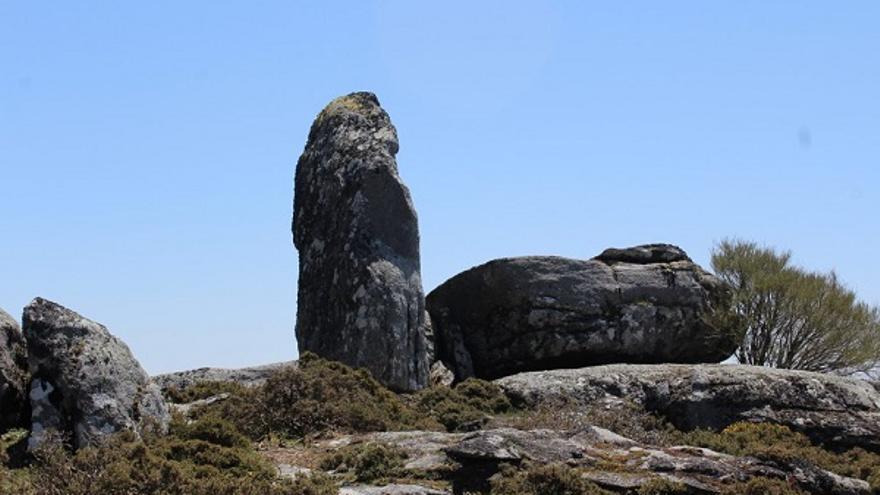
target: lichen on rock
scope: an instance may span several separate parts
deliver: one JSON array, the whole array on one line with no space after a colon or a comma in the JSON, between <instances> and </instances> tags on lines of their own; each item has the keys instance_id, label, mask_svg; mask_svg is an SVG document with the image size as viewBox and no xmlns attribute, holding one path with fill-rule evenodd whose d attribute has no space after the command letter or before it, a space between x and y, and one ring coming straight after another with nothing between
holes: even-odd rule
<instances>
[{"instance_id":1,"label":"lichen on rock","mask_svg":"<svg viewBox=\"0 0 880 495\"><path fill-rule=\"evenodd\" d=\"M296 167L293 227L294 243L299 252L299 278L296 334L300 352L311 351L323 357L366 369L383 384L397 391L414 391L427 385L429 368L426 315L421 282L417 217L409 192L398 174L395 156L398 150L397 132L373 93L359 92L335 99L319 114L311 128L308 141Z\"/></svg>"}]
</instances>

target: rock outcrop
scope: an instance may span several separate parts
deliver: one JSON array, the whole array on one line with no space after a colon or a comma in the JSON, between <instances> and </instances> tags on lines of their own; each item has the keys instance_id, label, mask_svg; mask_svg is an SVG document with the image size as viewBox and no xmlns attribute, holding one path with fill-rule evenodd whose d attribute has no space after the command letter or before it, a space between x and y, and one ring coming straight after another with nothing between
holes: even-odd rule
<instances>
[{"instance_id":1,"label":"rock outcrop","mask_svg":"<svg viewBox=\"0 0 880 495\"><path fill-rule=\"evenodd\" d=\"M297 360L243 368L216 368L206 367L157 375L152 377L153 382L163 391L174 389L182 390L199 382L234 382L246 386L257 386L263 384L271 374L287 366L296 366Z\"/></svg>"},{"instance_id":2,"label":"rock outcrop","mask_svg":"<svg viewBox=\"0 0 880 495\"><path fill-rule=\"evenodd\" d=\"M681 249L670 245L649 245L625 249L609 249L590 261L546 256L535 256L494 260L456 275L428 294L427 305L434 328L437 355L455 374L458 380L473 376L492 379L523 371L575 367L611 363L686 363L717 362L731 356L737 344L713 325L713 314L726 296L726 289L721 281L692 262Z\"/></svg>"},{"instance_id":3,"label":"rock outcrop","mask_svg":"<svg viewBox=\"0 0 880 495\"><path fill-rule=\"evenodd\" d=\"M865 481L838 475L796 458L786 462L728 455L704 448L688 446L658 446L641 443L595 426L587 426L571 431L532 429L497 428L469 433L449 433L422 431L384 432L335 438L290 448L280 448L267 452L267 457L276 462L306 459L322 456L343 446L361 443L377 443L389 446L405 454L402 478L439 480L452 486L439 493L485 493L490 478L498 472L501 465L560 464L577 469L581 476L614 493L635 493L644 485L659 478L684 485L690 493L709 494L726 493L731 484L757 478L785 480L809 493L848 495L866 495L871 492ZM344 488L340 493L362 493L398 493L386 487L361 487ZM436 493L419 486L408 485L403 493ZM297 474L305 468L285 464L283 469Z\"/></svg>"},{"instance_id":4,"label":"rock outcrop","mask_svg":"<svg viewBox=\"0 0 880 495\"><path fill-rule=\"evenodd\" d=\"M595 468L584 474L588 479L604 488L629 492L658 477L684 485L689 493L713 494L721 492L725 482L762 477L793 481L798 487L811 493L846 495L868 494L871 490L865 481L840 476L806 463L793 463L764 462L750 457L737 457L716 452L709 449L686 446L664 448L639 444L607 430L591 427L582 431L572 432L549 430L520 430L507 428L481 431L470 434L446 450L447 455L459 463L464 475L462 479L472 483L480 481L481 476L474 474L490 472L501 463L514 464L533 462L541 464L562 463L571 466L596 466L609 465L608 459L616 459L617 467L610 469ZM461 490L485 488L485 485L470 485Z\"/></svg>"},{"instance_id":5,"label":"rock outcrop","mask_svg":"<svg viewBox=\"0 0 880 495\"><path fill-rule=\"evenodd\" d=\"M607 365L586 368L532 372L506 377L496 381L515 404L528 407L552 406L571 403L585 405L611 399L619 399L630 402L663 416L679 429L688 430L703 428L718 430L738 421L778 423L805 434L815 441L836 448L860 447L880 453L880 393L867 381L817 373L739 365Z\"/></svg>"},{"instance_id":6,"label":"rock outcrop","mask_svg":"<svg viewBox=\"0 0 880 495\"><path fill-rule=\"evenodd\" d=\"M420 275L419 237L416 213L408 190L399 177L395 157L398 147L396 130L372 93L354 93L332 101L320 114L312 126L307 144L296 168L293 227L294 242L299 252L299 276L296 333L300 352L311 351L322 357L369 370L377 380L396 391L414 391L427 385L429 364L425 306Z\"/></svg>"},{"instance_id":7,"label":"rock outcrop","mask_svg":"<svg viewBox=\"0 0 880 495\"><path fill-rule=\"evenodd\" d=\"M24 309L23 328L28 347L29 370L31 374L30 395L32 417L30 449L40 445L53 431L71 437L74 447L78 448L95 444L110 434L125 429L141 433L146 428L166 429L170 418L168 409L159 391L122 341L112 335L105 327L53 302L38 297Z\"/></svg>"},{"instance_id":8,"label":"rock outcrop","mask_svg":"<svg viewBox=\"0 0 880 495\"><path fill-rule=\"evenodd\" d=\"M29 408L27 396L27 356L23 338L17 321L0 308L0 433L12 428L26 425Z\"/></svg>"}]
</instances>

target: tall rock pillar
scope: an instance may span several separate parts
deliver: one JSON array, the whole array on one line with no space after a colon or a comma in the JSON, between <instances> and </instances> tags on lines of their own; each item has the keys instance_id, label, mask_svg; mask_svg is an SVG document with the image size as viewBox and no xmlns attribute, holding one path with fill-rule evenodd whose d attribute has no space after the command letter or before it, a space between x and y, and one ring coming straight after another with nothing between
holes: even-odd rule
<instances>
[{"instance_id":1,"label":"tall rock pillar","mask_svg":"<svg viewBox=\"0 0 880 495\"><path fill-rule=\"evenodd\" d=\"M299 274L296 334L300 352L311 351L320 356L369 370L375 378L388 387L400 391L414 391L427 385L429 365L425 304L420 275L419 237L416 213L408 190L399 176L395 159L399 147L396 130L373 93L359 92L335 99L319 114L311 128L306 146L296 167L293 227L294 243L299 252Z\"/></svg>"}]
</instances>

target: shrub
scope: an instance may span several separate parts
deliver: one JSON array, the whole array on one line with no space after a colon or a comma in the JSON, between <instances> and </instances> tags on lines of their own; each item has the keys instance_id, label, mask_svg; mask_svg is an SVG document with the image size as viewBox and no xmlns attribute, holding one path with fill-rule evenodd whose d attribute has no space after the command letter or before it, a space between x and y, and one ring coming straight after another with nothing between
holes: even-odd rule
<instances>
[{"instance_id":1,"label":"shrub","mask_svg":"<svg viewBox=\"0 0 880 495\"><path fill-rule=\"evenodd\" d=\"M198 417L226 418L250 439L259 440L271 436L298 438L330 431L353 432L383 431L390 429L435 429L440 426L408 405L397 395L382 386L364 370L356 370L337 362L321 359L311 353L304 353L296 366L286 367L274 372L263 385L253 388L240 387L226 400L199 407L193 414Z\"/></svg>"},{"instance_id":2,"label":"shrub","mask_svg":"<svg viewBox=\"0 0 880 495\"><path fill-rule=\"evenodd\" d=\"M274 433L289 437L299 437L328 430L338 430L350 432L384 431L390 429L411 429L421 427L437 427L421 419L420 415L409 407L395 394L382 386L366 370L356 370L339 363L322 359L310 353L306 353L300 358L298 367L288 367L273 374L261 388L261 404L270 430Z\"/></svg>"},{"instance_id":3,"label":"shrub","mask_svg":"<svg viewBox=\"0 0 880 495\"><path fill-rule=\"evenodd\" d=\"M688 487L680 482L676 482L663 478L653 478L640 486L637 492L638 495L683 495L689 493Z\"/></svg>"},{"instance_id":4,"label":"shrub","mask_svg":"<svg viewBox=\"0 0 880 495\"><path fill-rule=\"evenodd\" d=\"M370 442L345 446L339 449L322 460L319 467L324 470L334 470L338 472L346 472L352 474L355 481L366 483L393 478L401 475L406 457L405 453L397 448L379 443Z\"/></svg>"},{"instance_id":5,"label":"shrub","mask_svg":"<svg viewBox=\"0 0 880 495\"><path fill-rule=\"evenodd\" d=\"M487 420L489 414L502 413L511 410L511 404L498 385L486 381L470 378L452 388L444 386L437 386L426 389L416 394L415 401L417 410L439 422L449 431L469 431L480 428Z\"/></svg>"},{"instance_id":6,"label":"shrub","mask_svg":"<svg viewBox=\"0 0 880 495\"><path fill-rule=\"evenodd\" d=\"M825 274L809 272L790 264L791 253L760 247L753 243L737 241L724 241L717 246L712 255L712 266L719 277L730 285L733 291L729 322L735 322L744 338L735 355L741 363L824 372L840 372L869 371L880 361L880 310L858 301L854 293L841 284L834 273Z\"/></svg>"},{"instance_id":7,"label":"shrub","mask_svg":"<svg viewBox=\"0 0 880 495\"><path fill-rule=\"evenodd\" d=\"M841 453L835 453L813 445L805 435L792 431L786 426L767 423L753 423L742 422L731 425L719 433L697 431L682 435L685 443L704 447L737 456L750 456L765 460L789 463L793 461L807 461L819 467L843 476L854 477L868 481L874 489L880 490L880 455L857 448Z\"/></svg>"},{"instance_id":8,"label":"shrub","mask_svg":"<svg viewBox=\"0 0 880 495\"><path fill-rule=\"evenodd\" d=\"M170 434L164 437L150 436L140 439L130 431L118 433L99 446L80 449L72 454L59 442L49 443L36 452L34 461L29 468L16 470L15 489L2 492L47 495L123 494L128 495L234 495L256 493L272 495L328 495L336 492L335 484L317 477L292 482L278 478L274 466L253 450L248 442L242 442L243 437L227 424L210 419L202 424L174 425ZM8 478L5 473L0 473L0 487L7 488Z\"/></svg>"},{"instance_id":9,"label":"shrub","mask_svg":"<svg viewBox=\"0 0 880 495\"><path fill-rule=\"evenodd\" d=\"M721 493L723 495L806 495L804 492L793 486L788 481L765 478L755 478L745 483L738 483L724 487Z\"/></svg>"},{"instance_id":10,"label":"shrub","mask_svg":"<svg viewBox=\"0 0 880 495\"><path fill-rule=\"evenodd\" d=\"M243 448L248 447L250 443L248 439L236 429L234 425L228 421L212 416L207 416L201 420L189 424L181 422L176 422L171 425L174 429L173 433L184 439L197 440L201 440L221 446L226 447L234 447Z\"/></svg>"},{"instance_id":11,"label":"shrub","mask_svg":"<svg viewBox=\"0 0 880 495\"><path fill-rule=\"evenodd\" d=\"M567 466L556 464L548 465L527 465L522 469L518 469L508 466L504 467L499 474L491 478L491 495L606 495L610 493L583 478L578 471Z\"/></svg>"}]
</instances>

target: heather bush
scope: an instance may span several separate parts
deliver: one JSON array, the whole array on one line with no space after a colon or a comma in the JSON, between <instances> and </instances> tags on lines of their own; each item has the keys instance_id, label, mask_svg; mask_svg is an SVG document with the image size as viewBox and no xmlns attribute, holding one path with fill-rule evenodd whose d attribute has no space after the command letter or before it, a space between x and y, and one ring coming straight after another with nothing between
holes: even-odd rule
<instances>
[{"instance_id":1,"label":"heather bush","mask_svg":"<svg viewBox=\"0 0 880 495\"><path fill-rule=\"evenodd\" d=\"M449 431L468 431L480 428L489 419L489 415L508 412L512 409L510 402L499 387L493 383L478 379L470 378L458 384L454 387L438 386L432 387L419 392L415 397L415 408L424 415L437 421Z\"/></svg>"},{"instance_id":2,"label":"heather bush","mask_svg":"<svg viewBox=\"0 0 880 495\"><path fill-rule=\"evenodd\" d=\"M527 465L519 469L509 466L504 467L500 472L491 479L491 495L609 495L609 492L584 479L578 471L568 466L557 464L549 465Z\"/></svg>"},{"instance_id":3,"label":"heather bush","mask_svg":"<svg viewBox=\"0 0 880 495\"><path fill-rule=\"evenodd\" d=\"M404 461L406 457L405 453L395 447L373 442L345 446L337 450L322 460L319 467L324 470L330 470L351 475L352 479L358 482L367 483L394 478L401 475L403 471Z\"/></svg>"}]
</instances>

